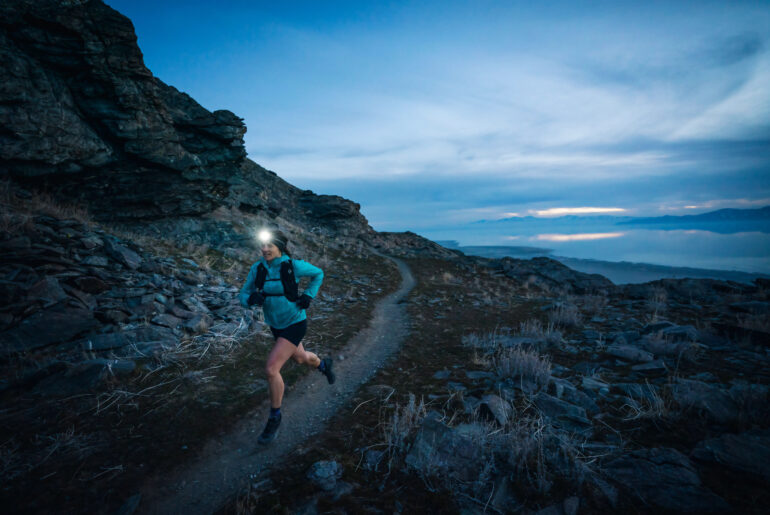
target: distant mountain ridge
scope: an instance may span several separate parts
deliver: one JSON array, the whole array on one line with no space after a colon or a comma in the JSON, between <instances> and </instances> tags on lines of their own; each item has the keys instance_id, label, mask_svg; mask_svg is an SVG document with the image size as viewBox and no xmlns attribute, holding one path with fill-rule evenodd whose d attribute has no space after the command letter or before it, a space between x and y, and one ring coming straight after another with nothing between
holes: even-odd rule
<instances>
[{"instance_id":1,"label":"distant mountain ridge","mask_svg":"<svg viewBox=\"0 0 770 515\"><path fill-rule=\"evenodd\" d=\"M604 215L591 216L569 215L557 217L536 217L532 216L512 217L495 220L482 219L470 223L477 224L543 221L553 222L558 221L597 221L612 222L618 224L649 224L693 222L754 221L770 221L770 205L761 208L745 209L727 208L694 215L667 215L656 217L639 217Z\"/></svg>"},{"instance_id":2,"label":"distant mountain ridge","mask_svg":"<svg viewBox=\"0 0 770 515\"><path fill-rule=\"evenodd\" d=\"M680 223L685 222L711 222L734 221L770 221L770 205L765 207L753 209L739 209L727 208L695 215L684 215L680 216L668 215L657 217L635 218L631 220L616 222L620 224Z\"/></svg>"}]
</instances>

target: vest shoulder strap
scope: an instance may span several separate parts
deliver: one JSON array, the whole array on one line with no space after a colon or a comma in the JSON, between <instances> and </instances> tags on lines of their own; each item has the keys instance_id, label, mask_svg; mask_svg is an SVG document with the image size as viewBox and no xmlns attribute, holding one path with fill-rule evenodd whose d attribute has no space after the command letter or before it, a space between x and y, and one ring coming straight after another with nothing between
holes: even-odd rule
<instances>
[{"instance_id":1,"label":"vest shoulder strap","mask_svg":"<svg viewBox=\"0 0 770 515\"><path fill-rule=\"evenodd\" d=\"M299 298L297 281L295 275L292 260L288 259L287 261L282 262L280 272L281 280L284 290L284 294L289 301L294 302Z\"/></svg>"},{"instance_id":2,"label":"vest shoulder strap","mask_svg":"<svg viewBox=\"0 0 770 515\"><path fill-rule=\"evenodd\" d=\"M257 268L257 274L255 280L255 291L259 291L263 289L265 281L267 274L267 270L265 266L260 262Z\"/></svg>"}]
</instances>

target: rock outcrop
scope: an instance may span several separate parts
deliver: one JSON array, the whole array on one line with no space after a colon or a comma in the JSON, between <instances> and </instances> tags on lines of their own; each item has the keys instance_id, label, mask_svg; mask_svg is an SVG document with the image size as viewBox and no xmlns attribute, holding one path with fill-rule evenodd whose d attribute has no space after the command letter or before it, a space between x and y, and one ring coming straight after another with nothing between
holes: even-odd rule
<instances>
[{"instance_id":1,"label":"rock outcrop","mask_svg":"<svg viewBox=\"0 0 770 515\"><path fill-rule=\"evenodd\" d=\"M278 216L304 226L321 225L327 232L353 235L372 232L358 205L338 196L320 195L293 186L246 158L243 136L247 129L240 118L226 109L209 112L188 95L162 82L146 68L131 21L99 0L16 0L0 4L0 85L0 174L11 176L28 187L46 188L62 200L86 205L95 220L145 224L170 218L197 217L223 206L274 218Z\"/></svg>"}]
</instances>

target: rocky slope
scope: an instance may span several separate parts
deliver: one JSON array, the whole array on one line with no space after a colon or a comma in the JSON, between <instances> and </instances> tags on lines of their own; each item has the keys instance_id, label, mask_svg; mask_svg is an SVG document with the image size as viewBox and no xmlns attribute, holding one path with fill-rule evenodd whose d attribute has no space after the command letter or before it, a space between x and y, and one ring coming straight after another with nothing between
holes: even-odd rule
<instances>
[{"instance_id":1,"label":"rocky slope","mask_svg":"<svg viewBox=\"0 0 770 515\"><path fill-rule=\"evenodd\" d=\"M0 171L29 186L47 188L62 201L86 204L96 220L128 222L148 233L154 221L161 222L154 231L168 235L168 218L193 220L218 208L238 209L271 220L279 216L300 225L353 236L372 232L356 204L336 196L318 195L294 187L246 158L243 139L246 128L239 117L226 110L209 112L184 93L162 82L145 67L130 20L98 0L16 0L0 4L0 55L4 64L0 71ZM203 240L223 228L210 225L197 227ZM238 245L237 230L230 228L223 237Z\"/></svg>"}]
</instances>

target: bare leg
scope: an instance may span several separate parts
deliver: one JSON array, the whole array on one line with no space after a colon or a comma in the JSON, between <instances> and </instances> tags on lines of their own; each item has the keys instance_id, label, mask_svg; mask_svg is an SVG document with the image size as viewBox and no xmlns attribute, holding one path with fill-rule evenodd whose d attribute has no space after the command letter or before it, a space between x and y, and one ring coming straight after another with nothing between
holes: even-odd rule
<instances>
[{"instance_id":1,"label":"bare leg","mask_svg":"<svg viewBox=\"0 0 770 515\"><path fill-rule=\"evenodd\" d=\"M296 362L301 364L305 364L313 368L317 368L320 364L321 360L315 353L305 350L301 343L296 349L292 357Z\"/></svg>"},{"instance_id":2,"label":"bare leg","mask_svg":"<svg viewBox=\"0 0 770 515\"><path fill-rule=\"evenodd\" d=\"M265 368L268 381L272 408L280 408L284 391L284 383L280 371L285 362L296 352L297 347L288 340L279 336L268 358Z\"/></svg>"}]
</instances>

